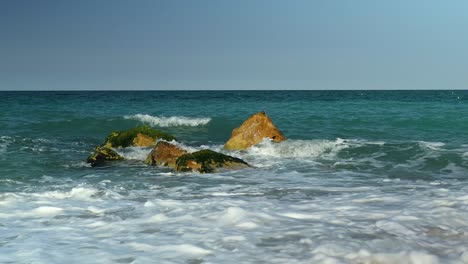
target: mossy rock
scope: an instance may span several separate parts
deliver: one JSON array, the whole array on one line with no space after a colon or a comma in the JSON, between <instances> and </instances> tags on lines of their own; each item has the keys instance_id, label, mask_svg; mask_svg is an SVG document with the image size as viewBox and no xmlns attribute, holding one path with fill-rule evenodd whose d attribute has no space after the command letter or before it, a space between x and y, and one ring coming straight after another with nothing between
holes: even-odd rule
<instances>
[{"instance_id":1,"label":"mossy rock","mask_svg":"<svg viewBox=\"0 0 468 264\"><path fill-rule=\"evenodd\" d=\"M169 141L175 140L176 138L169 134L152 128L148 126L140 126L135 128L127 130L121 131L117 131L113 132L106 138L105 142L105 146L109 148L123 148L131 146L145 146L149 145L149 146L153 145L159 139L163 139ZM142 135L153 139L153 141L144 140L149 143L146 145L141 145L137 144L135 140L142 136Z\"/></svg>"},{"instance_id":2,"label":"mossy rock","mask_svg":"<svg viewBox=\"0 0 468 264\"><path fill-rule=\"evenodd\" d=\"M217 168L232 169L238 169L250 167L249 164L242 160L241 159L226 155L210 150L206 149L189 154L185 154L176 159L176 171L197 171L201 173L209 173L214 172Z\"/></svg>"},{"instance_id":3,"label":"mossy rock","mask_svg":"<svg viewBox=\"0 0 468 264\"><path fill-rule=\"evenodd\" d=\"M99 146L95 148L94 153L90 155L87 159L87 163L90 163L92 167L96 166L101 165L107 161L112 161L123 160L123 156L122 158L118 153L111 149L107 147L103 146Z\"/></svg>"}]
</instances>

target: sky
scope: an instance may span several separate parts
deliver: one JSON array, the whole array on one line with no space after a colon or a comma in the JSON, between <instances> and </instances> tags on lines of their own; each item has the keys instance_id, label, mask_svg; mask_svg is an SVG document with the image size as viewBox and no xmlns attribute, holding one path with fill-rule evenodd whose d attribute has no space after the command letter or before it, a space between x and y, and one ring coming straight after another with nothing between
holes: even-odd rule
<instances>
[{"instance_id":1,"label":"sky","mask_svg":"<svg viewBox=\"0 0 468 264\"><path fill-rule=\"evenodd\" d=\"M468 89L468 1L404 0L381 1L369 0L234 0L138 0L134 1L126 0L2 0L0 4L0 90L244 90L260 89L275 90L298 89L310 90L349 89Z\"/></svg>"}]
</instances>

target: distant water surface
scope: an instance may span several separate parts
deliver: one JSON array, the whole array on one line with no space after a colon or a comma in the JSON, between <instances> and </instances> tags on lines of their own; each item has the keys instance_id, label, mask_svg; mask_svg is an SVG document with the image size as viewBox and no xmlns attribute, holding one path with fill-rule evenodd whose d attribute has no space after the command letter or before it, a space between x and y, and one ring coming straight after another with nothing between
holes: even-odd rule
<instances>
[{"instance_id":1,"label":"distant water surface","mask_svg":"<svg viewBox=\"0 0 468 264\"><path fill-rule=\"evenodd\" d=\"M0 263L468 263L468 91L127 91L117 92L0 92ZM118 151L128 160L108 167L91 168L84 161L96 145L100 144L110 131L130 128L143 124L175 134L181 146L193 151L208 148L242 158L256 168L214 174L176 173L167 168L147 167L142 162L151 148L129 148ZM276 145L266 140L246 151L223 151L222 147L232 130L252 114L264 110L289 139Z\"/></svg>"}]
</instances>

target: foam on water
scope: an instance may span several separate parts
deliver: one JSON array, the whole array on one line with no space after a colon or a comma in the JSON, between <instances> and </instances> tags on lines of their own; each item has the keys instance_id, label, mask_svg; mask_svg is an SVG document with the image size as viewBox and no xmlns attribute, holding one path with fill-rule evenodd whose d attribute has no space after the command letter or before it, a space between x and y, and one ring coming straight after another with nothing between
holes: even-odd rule
<instances>
[{"instance_id":1,"label":"foam on water","mask_svg":"<svg viewBox=\"0 0 468 264\"><path fill-rule=\"evenodd\" d=\"M115 151L125 159L130 160L138 160L142 161L146 159L152 149L152 147L128 147L126 148L118 149L114 149Z\"/></svg>"},{"instance_id":2,"label":"foam on water","mask_svg":"<svg viewBox=\"0 0 468 264\"><path fill-rule=\"evenodd\" d=\"M308 159L312 160L317 158L324 159L336 159L340 151L351 148L357 148L365 146L376 146L380 149L386 143L382 141L370 141L354 139L344 139L338 138L335 140L322 140L318 139L314 140L294 140L290 139L279 143L276 143L266 138L262 142L249 148L247 153L253 156L258 156L272 158L291 158L307 160Z\"/></svg>"},{"instance_id":3,"label":"foam on water","mask_svg":"<svg viewBox=\"0 0 468 264\"><path fill-rule=\"evenodd\" d=\"M277 179L272 182L270 172L260 172L254 177L245 177L240 171L234 182L225 174L214 185L213 175L209 175L210 181L194 183L196 175L175 179L157 173L150 179L132 177L122 182L118 177L92 184L50 178L49 183L61 183L61 190L12 193L0 195L1 219L8 219L0 227L0 241L5 241L8 247L0 246L0 261L39 262L56 262L65 257L92 263L96 254L100 255L103 263L111 263L118 259L128 259L137 262L165 262L184 263L196 259L214 263L222 261L228 263L255 263L268 261L275 263L463 263L468 253L466 242L468 232L467 187L455 181L440 182L436 190L431 182L393 181L375 181L374 187L355 185L360 181L359 177L350 175L345 178L334 175L324 177L319 174L306 177L301 173L276 175ZM58 255L45 255L34 250L47 247L53 246ZM404 188L418 189L418 191L392 192L387 190ZM288 185L277 185L281 177L289 178ZM460 185L451 191L443 191L448 184ZM29 249L31 254L22 254L22 249ZM144 185L134 185L137 178Z\"/></svg>"},{"instance_id":4,"label":"foam on water","mask_svg":"<svg viewBox=\"0 0 468 264\"><path fill-rule=\"evenodd\" d=\"M338 138L334 140L287 140L279 143L275 143L267 139L245 151L228 151L224 149L222 144L200 145L191 145L175 141L169 142L189 152L193 152L204 149L210 149L243 159L252 165L259 168L269 168L298 167L311 166L315 168L331 167L335 169L344 169L355 168L363 171L368 170L383 169L390 166L397 170L412 170L420 168L426 168L428 161L442 159L442 160L457 156L464 160L466 159L465 149L446 149L444 143L438 142L413 142L404 144L379 141L370 141L354 139L342 139ZM126 159L144 161L153 148L129 147L115 150ZM467 164L448 160L438 166L441 172L462 175L468 171ZM402 153L404 155L411 149L414 153L412 158L402 163L398 161L400 154L393 154L392 158L387 155L389 151Z\"/></svg>"},{"instance_id":5,"label":"foam on water","mask_svg":"<svg viewBox=\"0 0 468 264\"><path fill-rule=\"evenodd\" d=\"M152 147L126 147L128 148L114 149L119 155L120 155L126 159L131 160L137 160L144 161L152 150L154 148ZM192 152L200 150L204 147L203 146L199 147L197 147L189 146L179 142L172 140L174 141L169 141L169 143L173 144L189 152ZM160 140L166 142L165 140Z\"/></svg>"},{"instance_id":6,"label":"foam on water","mask_svg":"<svg viewBox=\"0 0 468 264\"><path fill-rule=\"evenodd\" d=\"M7 150L8 146L12 143L13 139L11 137L5 136L1 136L0 139L0 155L7 152Z\"/></svg>"},{"instance_id":7,"label":"foam on water","mask_svg":"<svg viewBox=\"0 0 468 264\"><path fill-rule=\"evenodd\" d=\"M439 264L440 262L437 256L432 255L425 252L413 251L403 251L398 253L390 254L373 254L365 250L361 250L356 254L349 254L347 257L348 260L357 263L368 263L391 264Z\"/></svg>"},{"instance_id":8,"label":"foam on water","mask_svg":"<svg viewBox=\"0 0 468 264\"><path fill-rule=\"evenodd\" d=\"M419 141L419 144L424 147L431 150L442 150L440 149L447 144L440 142L431 142Z\"/></svg>"},{"instance_id":9,"label":"foam on water","mask_svg":"<svg viewBox=\"0 0 468 264\"><path fill-rule=\"evenodd\" d=\"M54 191L41 193L37 194L32 194L38 196L43 197L61 200L62 199L66 199L83 200L85 201L94 200L92 197L99 192L96 188L89 188L83 187L79 186L81 187L75 187L68 191L62 192L64 191Z\"/></svg>"},{"instance_id":10,"label":"foam on water","mask_svg":"<svg viewBox=\"0 0 468 264\"><path fill-rule=\"evenodd\" d=\"M262 142L248 149L249 154L256 156L262 156L278 158L315 158L319 156L333 156L342 149L349 147L349 145L344 139L336 139L335 141L321 140L289 140L278 143L275 143L265 138Z\"/></svg>"},{"instance_id":11,"label":"foam on water","mask_svg":"<svg viewBox=\"0 0 468 264\"><path fill-rule=\"evenodd\" d=\"M158 117L159 116L153 116L146 114L137 114L135 115L127 115L123 117L126 119L130 119L137 120L149 124L153 126L165 127L180 126L200 126L208 124L212 119L208 117L202 117L198 118L181 116L176 116L166 117L162 116Z\"/></svg>"},{"instance_id":12,"label":"foam on water","mask_svg":"<svg viewBox=\"0 0 468 264\"><path fill-rule=\"evenodd\" d=\"M43 217L54 216L61 213L64 210L61 208L50 206L41 206L31 211L31 215L39 217Z\"/></svg>"},{"instance_id":13,"label":"foam on water","mask_svg":"<svg viewBox=\"0 0 468 264\"><path fill-rule=\"evenodd\" d=\"M357 98L352 92L314 93L229 92L187 93L178 93L104 93L75 93L66 95L18 95L12 95L0 105L3 111L2 134L15 136L0 136L0 263L301 263L378 263L401 264L468 263L468 148L466 137L466 99L455 102L430 95L428 101L411 93L398 96L386 92L382 97L364 91ZM249 169L208 174L174 172L168 168L146 167L141 163L152 148L130 148L118 150L128 161L92 168L82 162L108 132L135 122L130 119L156 126L187 126L171 130L183 141L174 143L190 151L208 148L241 158L254 166ZM267 140L247 151L229 151L222 148L232 129L259 106L263 108L290 139L277 145ZM149 106L159 116L135 115L109 121L116 113L144 113ZM193 113L211 113L215 123L206 118L188 118Z\"/></svg>"}]
</instances>

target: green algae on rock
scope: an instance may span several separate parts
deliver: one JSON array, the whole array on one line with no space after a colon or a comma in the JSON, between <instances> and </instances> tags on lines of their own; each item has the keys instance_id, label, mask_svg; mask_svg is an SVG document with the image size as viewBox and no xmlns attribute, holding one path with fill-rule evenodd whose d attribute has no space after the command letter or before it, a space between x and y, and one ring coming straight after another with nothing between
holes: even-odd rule
<instances>
[{"instance_id":1,"label":"green algae on rock","mask_svg":"<svg viewBox=\"0 0 468 264\"><path fill-rule=\"evenodd\" d=\"M217 168L232 169L238 169L250 167L249 164L242 160L241 159L219 153L211 150L206 149L189 154L185 154L176 159L176 164L175 169L178 171L197 171L201 173L209 173L214 172Z\"/></svg>"},{"instance_id":2,"label":"green algae on rock","mask_svg":"<svg viewBox=\"0 0 468 264\"><path fill-rule=\"evenodd\" d=\"M146 126L141 126L127 130L113 132L106 138L105 142L105 146L109 148L123 148L131 146L136 146L145 147L154 145L158 139L163 139L169 141L175 140L175 137L171 135L161 131L157 130L145 125Z\"/></svg>"},{"instance_id":3,"label":"green algae on rock","mask_svg":"<svg viewBox=\"0 0 468 264\"><path fill-rule=\"evenodd\" d=\"M95 148L94 153L90 155L87 159L87 163L90 163L92 167L100 165L107 161L112 161L123 160L123 156L122 158L118 153L111 149L105 146L99 146Z\"/></svg>"}]
</instances>

